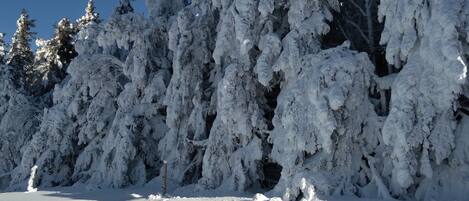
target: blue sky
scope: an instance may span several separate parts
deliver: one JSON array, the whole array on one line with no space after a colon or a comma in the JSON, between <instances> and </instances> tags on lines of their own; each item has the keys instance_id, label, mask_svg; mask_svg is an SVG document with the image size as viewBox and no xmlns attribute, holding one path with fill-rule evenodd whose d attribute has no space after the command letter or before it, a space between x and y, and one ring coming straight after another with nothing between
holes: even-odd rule
<instances>
[{"instance_id":1,"label":"blue sky","mask_svg":"<svg viewBox=\"0 0 469 201\"><path fill-rule=\"evenodd\" d=\"M53 32L53 25L61 19L61 18L66 17L74 21L84 14L84 10L88 0L0 0L0 31L7 34L6 39L8 43L16 30L16 21L19 16L21 10L24 8L29 12L31 18L36 20L36 27L32 30L37 33L37 37L47 39L51 37ZM102 19L107 18L112 12L119 0L95 0L97 11L99 12ZM134 0L133 5L137 13L146 13L145 0ZM34 45L34 41L33 43L30 45Z\"/></svg>"}]
</instances>

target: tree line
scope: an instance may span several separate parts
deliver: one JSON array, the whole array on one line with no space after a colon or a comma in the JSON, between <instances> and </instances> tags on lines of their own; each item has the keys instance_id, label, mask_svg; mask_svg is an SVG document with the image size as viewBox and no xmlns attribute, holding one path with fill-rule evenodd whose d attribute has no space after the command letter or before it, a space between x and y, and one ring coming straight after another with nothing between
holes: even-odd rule
<instances>
[{"instance_id":1,"label":"tree line","mask_svg":"<svg viewBox=\"0 0 469 201\"><path fill-rule=\"evenodd\" d=\"M99 15L96 10L93 0L89 0L85 11L85 15L74 22L67 18L62 18L54 27L54 33L51 39L47 40L41 39L36 40L37 49L34 53L30 45L36 34L32 30L35 26L35 20L31 19L27 11L23 9L17 22L17 28L12 38L11 44L5 44L5 33L0 33L0 64L6 64L8 70L12 75L13 82L17 88L29 95L38 96L45 94L51 91L55 85L64 79L66 75L66 69L73 59L78 55L74 47L75 37L78 32L90 24L100 22Z\"/></svg>"}]
</instances>

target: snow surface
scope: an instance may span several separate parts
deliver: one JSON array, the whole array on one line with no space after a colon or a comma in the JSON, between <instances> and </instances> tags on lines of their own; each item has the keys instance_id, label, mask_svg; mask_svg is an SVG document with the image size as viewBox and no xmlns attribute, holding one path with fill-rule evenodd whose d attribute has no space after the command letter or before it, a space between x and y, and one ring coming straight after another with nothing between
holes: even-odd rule
<instances>
[{"instance_id":1,"label":"snow surface","mask_svg":"<svg viewBox=\"0 0 469 201\"><path fill-rule=\"evenodd\" d=\"M162 179L158 177L143 186L138 186L121 189L90 189L82 185L77 185L70 187L61 187L41 189L35 192L18 192L0 193L0 200L6 200L10 201L21 200L48 201L109 201L107 200L117 201L201 201L280 201L280 198L269 198L264 195L245 192L244 193L226 190L196 190L193 185L182 187L177 187L177 184L169 183L169 193L165 197L158 193L161 189ZM333 197L320 200L335 201L384 201L373 199L361 199L354 197Z\"/></svg>"}]
</instances>

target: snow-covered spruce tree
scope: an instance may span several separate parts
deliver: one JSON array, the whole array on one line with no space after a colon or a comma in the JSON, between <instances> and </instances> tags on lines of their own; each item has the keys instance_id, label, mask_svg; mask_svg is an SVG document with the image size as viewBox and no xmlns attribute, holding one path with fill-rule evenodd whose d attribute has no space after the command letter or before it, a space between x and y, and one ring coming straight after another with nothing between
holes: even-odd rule
<instances>
[{"instance_id":1,"label":"snow-covered spruce tree","mask_svg":"<svg viewBox=\"0 0 469 201\"><path fill-rule=\"evenodd\" d=\"M391 187L392 193L399 198L422 200L466 200L469 184L467 180L469 165L467 145L467 130L464 130L467 117L458 122L454 114L458 105L457 101L459 94L463 93L462 87L467 84L467 74L469 15L469 1L463 0L440 1L434 0L417 2L382 0L380 7L380 19L385 21L385 28L380 42L387 45L386 52L387 61L396 67L402 69L393 83L390 113L385 122L383 129L384 142L393 148L391 158L393 163Z\"/></svg>"},{"instance_id":2,"label":"snow-covered spruce tree","mask_svg":"<svg viewBox=\"0 0 469 201\"><path fill-rule=\"evenodd\" d=\"M351 49L363 52L367 52L372 62L375 66L375 73L379 76L383 76L391 74L394 72L392 65L387 65L384 58L384 46L379 44L380 36L383 29L383 24L378 21L378 12L379 0L339 0L340 4L340 10L335 12L333 10L334 17L334 21L330 23L331 31L324 40L342 42L336 38L340 38L350 41ZM372 93L372 97L380 102L374 100L379 115L384 116L388 114L390 91L390 89L385 86L377 85L375 93ZM334 43L330 44L328 42L327 47L333 47L338 45Z\"/></svg>"},{"instance_id":3,"label":"snow-covered spruce tree","mask_svg":"<svg viewBox=\"0 0 469 201\"><path fill-rule=\"evenodd\" d=\"M75 48L80 56L74 59L67 69L68 77L54 89L52 96L52 107L45 109L39 131L35 133L31 142L25 149L20 163L13 172L10 189L25 189L33 166L38 165L36 185L45 186L51 186L71 184L74 165L80 149L84 147L78 144L78 133L85 133L92 137L102 135L108 127L102 126L108 124L112 119L116 109L116 99L118 92L122 90L124 86L119 86L118 78L121 77L122 62L115 58L102 54L102 49L98 45L96 39L102 29L98 24L92 21L83 27L77 37Z\"/></svg>"},{"instance_id":4,"label":"snow-covered spruce tree","mask_svg":"<svg viewBox=\"0 0 469 201\"><path fill-rule=\"evenodd\" d=\"M268 87L275 81L274 71L280 72L283 80L273 123L275 129L270 133L269 141L273 145L271 158L282 166L282 177L272 194L284 194L285 200L294 200L301 194L306 197L314 196L315 190L320 195L343 194L354 194L363 196L388 197L389 193L381 177L383 162L380 158L386 151L380 143L377 118L373 106L368 99L368 93L373 75L373 66L366 55L352 51L345 45L327 50L321 50L321 37L330 31L327 22L333 19L329 9L338 9L338 1L308 1L304 0L281 4L265 1L259 2L259 11L261 16L275 15L282 10L287 11L283 22L288 22L288 26L270 28L267 22L264 31L257 33L260 41L252 40L261 51L254 69L260 83ZM258 131L252 135L251 147L246 146L247 151L240 155L249 160L236 163L251 178L255 178L248 168L255 168L249 161L256 163L262 157L252 153L262 145L255 145ZM242 42L240 46L249 45L250 40L242 37L256 36L255 29L248 26L256 23L239 23L252 31L242 31L235 37ZM213 174L224 175L206 167L208 178ZM377 188L379 195L370 194L368 189ZM234 181L240 183L244 182L243 178L238 176ZM252 126L251 129L261 131L262 127ZM227 142L212 143L223 147ZM206 155L219 152L211 151L207 148ZM252 102L261 101L263 97L257 97ZM236 116L237 112L231 112L229 117ZM232 163L236 160L237 153L233 155ZM223 38L218 38L217 44L223 42ZM257 102L258 107L262 108L262 102ZM227 33L237 33L238 30L232 30ZM216 61L218 52L215 50L214 56ZM210 139L215 139L215 135L210 134ZM226 69L225 76L232 71ZM242 93L238 92L235 97L240 97ZM224 90L231 90L228 84ZM236 47L233 43L225 46ZM236 103L244 103L238 98ZM220 105L228 105L218 100ZM241 55L233 58L242 59ZM210 164L208 158L204 163ZM240 112L245 115L251 112ZM232 126L236 123L225 123ZM236 8L240 14L242 9ZM250 87L239 87L245 89L250 89ZM240 22L250 22L245 19ZM279 36L283 36L282 43ZM235 5L242 7L241 3ZM374 158L375 153L378 157Z\"/></svg>"},{"instance_id":5,"label":"snow-covered spruce tree","mask_svg":"<svg viewBox=\"0 0 469 201\"><path fill-rule=\"evenodd\" d=\"M34 25L34 21L30 20L27 13L23 10L21 16L17 22L18 28L13 38L12 44L7 62L9 65L3 65L5 48L3 41L3 35L2 33L0 48L0 107L0 190L8 187L14 174L12 171L21 161L21 156L25 147L26 147L39 126L41 117L40 113L43 106L40 101L35 100L27 95L24 90L26 86L26 73L32 64L33 54L29 44L33 34L30 30Z\"/></svg>"},{"instance_id":6,"label":"snow-covered spruce tree","mask_svg":"<svg viewBox=\"0 0 469 201\"><path fill-rule=\"evenodd\" d=\"M5 64L6 50L6 44L4 40L5 33L4 35L4 33L0 33L0 65L1 65Z\"/></svg>"},{"instance_id":7,"label":"snow-covered spruce tree","mask_svg":"<svg viewBox=\"0 0 469 201\"><path fill-rule=\"evenodd\" d=\"M234 190L243 191L258 184L262 176L260 168L265 152L263 143L267 139L268 121L265 113L270 109L264 94L267 89L260 84L255 76L261 67L256 66L256 59L264 66L268 66L280 49L278 37L274 31L274 9L280 7L284 3L271 1L248 1L237 0L229 2L213 1L213 5L220 15L217 31L216 45L213 53L213 57L216 65L214 81L217 85L216 92L216 117L208 139L205 143L206 148L203 162L202 177L198 184L210 188L216 188L221 186ZM259 55L257 48L266 50L265 54ZM259 78L260 82L266 81L268 78ZM278 44L274 44L276 36ZM270 46L274 49L267 50ZM270 39L261 40L265 37Z\"/></svg>"},{"instance_id":8,"label":"snow-covered spruce tree","mask_svg":"<svg viewBox=\"0 0 469 201\"><path fill-rule=\"evenodd\" d=\"M14 82L17 87L25 87L26 83L27 72L31 70L32 65L34 61L34 55L30 47L30 43L35 33L30 30L35 26L34 20L31 20L26 10L23 9L21 13L20 17L17 22L17 29L12 39L11 47L8 53L8 57L7 64L12 67L13 72L13 76Z\"/></svg>"},{"instance_id":9,"label":"snow-covered spruce tree","mask_svg":"<svg viewBox=\"0 0 469 201\"><path fill-rule=\"evenodd\" d=\"M25 95L23 91L15 86L11 67L6 65L0 64L0 162L0 189L2 190L8 187L13 176L12 171L21 161L22 151L28 144L31 139L33 134L36 132L41 120L41 108L45 107L30 97Z\"/></svg>"},{"instance_id":10,"label":"snow-covered spruce tree","mask_svg":"<svg viewBox=\"0 0 469 201\"><path fill-rule=\"evenodd\" d=\"M62 83L56 87L53 93L53 107L45 109L39 132L35 133L30 144L25 150L21 163L15 170L14 176L11 185L13 189L25 188L30 170L33 166L38 166L36 186L51 186L72 184L72 175L78 155L82 152L85 145L82 141L87 138L87 144L94 143L89 139L94 139L99 143L101 138L106 134L117 110L116 99L123 87L119 80L123 77L122 70L123 63L117 59L111 56L99 54L98 45L80 49L90 52L79 52L80 56L76 57L68 67L67 72L70 76ZM79 38L79 40L95 40L98 35L85 35L90 38Z\"/></svg>"},{"instance_id":11,"label":"snow-covered spruce tree","mask_svg":"<svg viewBox=\"0 0 469 201\"><path fill-rule=\"evenodd\" d=\"M130 0L120 0L119 3L119 4L114 10L114 14L119 15L121 15L134 12L134 10L130 2L132 1Z\"/></svg>"},{"instance_id":12,"label":"snow-covered spruce tree","mask_svg":"<svg viewBox=\"0 0 469 201\"><path fill-rule=\"evenodd\" d=\"M88 0L88 2L87 6L85 10L85 15L81 17L81 18L77 20L77 25L80 30L85 27L92 23L100 23L99 14L95 11L94 0Z\"/></svg>"},{"instance_id":13,"label":"snow-covered spruce tree","mask_svg":"<svg viewBox=\"0 0 469 201\"><path fill-rule=\"evenodd\" d=\"M176 15L185 5L185 0L146 0L146 4L148 8L149 15L150 15L152 22L158 26L170 26L173 19Z\"/></svg>"},{"instance_id":14,"label":"snow-covered spruce tree","mask_svg":"<svg viewBox=\"0 0 469 201\"><path fill-rule=\"evenodd\" d=\"M38 49L36 52L35 59L30 77L32 78L29 89L31 94L36 95L40 95L50 91L54 86L65 78L66 74L66 70L72 59L77 56L74 46L74 36L77 34L76 27L66 18L61 19L55 27L55 33L53 38L47 41L43 40L37 40Z\"/></svg>"},{"instance_id":15,"label":"snow-covered spruce tree","mask_svg":"<svg viewBox=\"0 0 469 201\"><path fill-rule=\"evenodd\" d=\"M287 74L293 75L286 80L278 99L278 104L273 122L274 128L271 138L273 145L272 157L282 166L282 176L280 182L276 187L275 191L285 192L284 200L294 200L301 193L305 196L312 196L310 190L319 195L343 195L343 194L389 198L389 194L381 178L380 169L383 165L380 157L387 151L380 145L379 128L373 106L368 98L368 91L372 77L373 67L366 54L350 51L346 45L302 56L298 61L284 63L278 68ZM295 50L289 45L288 50ZM375 189L371 192L366 190Z\"/></svg>"},{"instance_id":16,"label":"snow-covered spruce tree","mask_svg":"<svg viewBox=\"0 0 469 201\"><path fill-rule=\"evenodd\" d=\"M182 183L195 183L200 178L202 165L203 151L203 147L193 142L196 142L207 139L215 113L213 101L214 91L214 80L213 76L214 65L211 59L211 54L214 48L216 23L215 18L208 1L196 1L191 5L181 10L178 14L169 32L169 48L173 53L173 73L165 100L167 107L167 124L170 129L160 143L159 148L162 159L167 160L170 170L170 178L174 179Z\"/></svg>"},{"instance_id":17,"label":"snow-covered spruce tree","mask_svg":"<svg viewBox=\"0 0 469 201\"><path fill-rule=\"evenodd\" d=\"M167 58L168 51L167 44L167 35L163 34L159 27L155 27L140 15L133 13L128 9L128 13L116 12L104 26L105 30L98 37L99 44L106 51L112 49L111 53L125 59L125 63L123 71L128 80L117 99L117 110L109 131L101 142L102 155L97 161L89 161L94 155L83 154L79 158L75 171L77 173L82 172L82 168L86 168L91 164L97 165L89 183L96 186L124 187L129 185L144 184L150 179L158 175L161 163L159 159L156 145L167 131L164 113L163 99L169 80L169 74L170 62ZM90 162L81 164L82 160ZM122 3L118 8L122 8Z\"/></svg>"},{"instance_id":18,"label":"snow-covered spruce tree","mask_svg":"<svg viewBox=\"0 0 469 201\"><path fill-rule=\"evenodd\" d=\"M23 149L27 146L33 135L36 131L40 122L40 113L43 106L40 101L35 100L24 92L26 81L26 72L31 66L33 54L29 44L33 34L30 30L34 25L34 21L29 20L27 12L23 10L21 16L17 22L18 28L13 38L12 44L7 61L8 65L3 65L4 59L5 45L3 39L3 33L0 48L1 55L0 68L0 156L0 190L8 187L13 176L12 170L20 163Z\"/></svg>"},{"instance_id":19,"label":"snow-covered spruce tree","mask_svg":"<svg viewBox=\"0 0 469 201\"><path fill-rule=\"evenodd\" d=\"M76 183L85 183L94 187L99 186L121 187L134 184L141 184L158 175L160 164L156 145L167 129L164 120L164 107L162 102L169 79L169 71L170 63L168 59L167 36L142 16L132 13L125 14L114 14L107 23L100 25L93 23L82 29L78 35L76 46L79 56L74 59L67 70L69 76L55 88L53 98L54 106L45 112L40 131L35 134L32 143L26 150L20 166L16 169L12 184L13 188L23 187L31 167L37 165L37 186L69 185Z\"/></svg>"}]
</instances>

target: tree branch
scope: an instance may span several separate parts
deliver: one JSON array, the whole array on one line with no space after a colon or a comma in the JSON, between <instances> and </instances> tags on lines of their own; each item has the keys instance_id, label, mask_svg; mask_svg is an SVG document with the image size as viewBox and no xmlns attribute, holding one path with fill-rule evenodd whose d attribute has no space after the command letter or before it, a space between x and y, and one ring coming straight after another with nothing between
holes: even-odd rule
<instances>
[{"instance_id":1,"label":"tree branch","mask_svg":"<svg viewBox=\"0 0 469 201\"><path fill-rule=\"evenodd\" d=\"M366 16L366 12L353 0L350 0L349 2L358 9L363 16Z\"/></svg>"},{"instance_id":2,"label":"tree branch","mask_svg":"<svg viewBox=\"0 0 469 201\"><path fill-rule=\"evenodd\" d=\"M368 44L370 44L370 41L369 41L367 36L362 30L360 26L356 23L348 19L346 19L347 24L348 23L354 27L355 27L362 37L367 43Z\"/></svg>"}]
</instances>

